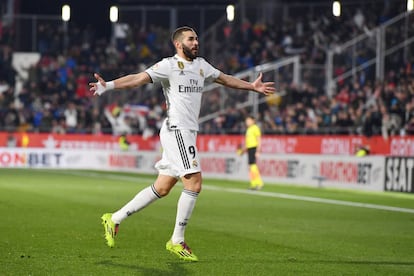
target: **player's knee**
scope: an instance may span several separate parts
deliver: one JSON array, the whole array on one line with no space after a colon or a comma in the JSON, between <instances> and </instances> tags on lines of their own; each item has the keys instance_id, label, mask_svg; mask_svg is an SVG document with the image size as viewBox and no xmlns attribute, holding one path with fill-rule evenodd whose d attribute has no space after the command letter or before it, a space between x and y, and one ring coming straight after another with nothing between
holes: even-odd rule
<instances>
[{"instance_id":1,"label":"player's knee","mask_svg":"<svg viewBox=\"0 0 414 276\"><path fill-rule=\"evenodd\" d=\"M171 189L163 187L159 187L157 190L157 193L162 197L167 196L169 193Z\"/></svg>"},{"instance_id":2,"label":"player's knee","mask_svg":"<svg viewBox=\"0 0 414 276\"><path fill-rule=\"evenodd\" d=\"M188 190L193 192L200 193L202 189L201 181L197 182L188 183L184 184L184 189Z\"/></svg>"},{"instance_id":3,"label":"player's knee","mask_svg":"<svg viewBox=\"0 0 414 276\"><path fill-rule=\"evenodd\" d=\"M189 190L193 192L199 193L201 192L202 184L202 180L200 172L195 174L191 174L187 175L182 178L184 189Z\"/></svg>"},{"instance_id":4,"label":"player's knee","mask_svg":"<svg viewBox=\"0 0 414 276\"><path fill-rule=\"evenodd\" d=\"M189 190L193 192L200 193L202 189L201 181L200 183L194 184L190 186L187 190Z\"/></svg>"}]
</instances>

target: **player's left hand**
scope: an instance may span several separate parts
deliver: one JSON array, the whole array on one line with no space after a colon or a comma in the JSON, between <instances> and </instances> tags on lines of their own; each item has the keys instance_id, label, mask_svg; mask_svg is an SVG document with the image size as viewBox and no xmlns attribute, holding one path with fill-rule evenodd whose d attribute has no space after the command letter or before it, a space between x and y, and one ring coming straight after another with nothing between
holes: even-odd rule
<instances>
[{"instance_id":1,"label":"player's left hand","mask_svg":"<svg viewBox=\"0 0 414 276\"><path fill-rule=\"evenodd\" d=\"M257 78L252 84L254 88L255 91L261 93L265 95L269 95L275 93L276 90L274 86L274 82L262 82L262 80L263 74L260 72L258 77Z\"/></svg>"}]
</instances>

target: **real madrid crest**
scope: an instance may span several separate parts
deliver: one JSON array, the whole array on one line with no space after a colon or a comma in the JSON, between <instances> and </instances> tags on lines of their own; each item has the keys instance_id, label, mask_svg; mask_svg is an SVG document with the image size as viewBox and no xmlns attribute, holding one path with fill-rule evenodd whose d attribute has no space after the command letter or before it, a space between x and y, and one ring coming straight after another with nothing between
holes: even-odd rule
<instances>
[{"instance_id":1,"label":"real madrid crest","mask_svg":"<svg viewBox=\"0 0 414 276\"><path fill-rule=\"evenodd\" d=\"M182 61L178 61L177 63L180 70L183 70L184 68L184 63Z\"/></svg>"},{"instance_id":2,"label":"real madrid crest","mask_svg":"<svg viewBox=\"0 0 414 276\"><path fill-rule=\"evenodd\" d=\"M204 77L204 73L202 69L200 69L200 76L203 77Z\"/></svg>"}]
</instances>

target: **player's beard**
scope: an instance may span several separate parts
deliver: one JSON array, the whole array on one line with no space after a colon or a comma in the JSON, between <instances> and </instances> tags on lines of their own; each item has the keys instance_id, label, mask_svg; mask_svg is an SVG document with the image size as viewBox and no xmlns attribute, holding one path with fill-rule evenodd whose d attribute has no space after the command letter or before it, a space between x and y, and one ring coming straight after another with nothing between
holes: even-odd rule
<instances>
[{"instance_id":1,"label":"player's beard","mask_svg":"<svg viewBox=\"0 0 414 276\"><path fill-rule=\"evenodd\" d=\"M196 50L194 54L191 49L183 44L182 46L184 55L188 58L188 59L193 60L197 57L197 52Z\"/></svg>"}]
</instances>

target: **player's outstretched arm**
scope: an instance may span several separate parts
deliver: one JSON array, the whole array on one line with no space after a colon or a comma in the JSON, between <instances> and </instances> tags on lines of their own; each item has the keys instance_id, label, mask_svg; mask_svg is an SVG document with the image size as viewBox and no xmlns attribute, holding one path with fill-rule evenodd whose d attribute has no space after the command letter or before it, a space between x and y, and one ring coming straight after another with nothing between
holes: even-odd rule
<instances>
[{"instance_id":1,"label":"player's outstretched arm","mask_svg":"<svg viewBox=\"0 0 414 276\"><path fill-rule=\"evenodd\" d=\"M119 78L112 81L106 82L99 74L95 73L94 76L97 80L97 82L93 82L89 83L90 91L94 93L94 95L101 95L105 92L109 90L116 89L127 89L131 88L138 87L151 82L150 76L145 72L140 73L127 75Z\"/></svg>"},{"instance_id":2,"label":"player's outstretched arm","mask_svg":"<svg viewBox=\"0 0 414 276\"><path fill-rule=\"evenodd\" d=\"M223 73L220 73L219 77L215 80L215 82L228 87L236 89L249 90L268 95L275 93L276 90L274 86L274 82L262 82L262 78L263 74L261 72L259 75L256 80L252 82L248 82L234 77Z\"/></svg>"}]
</instances>

